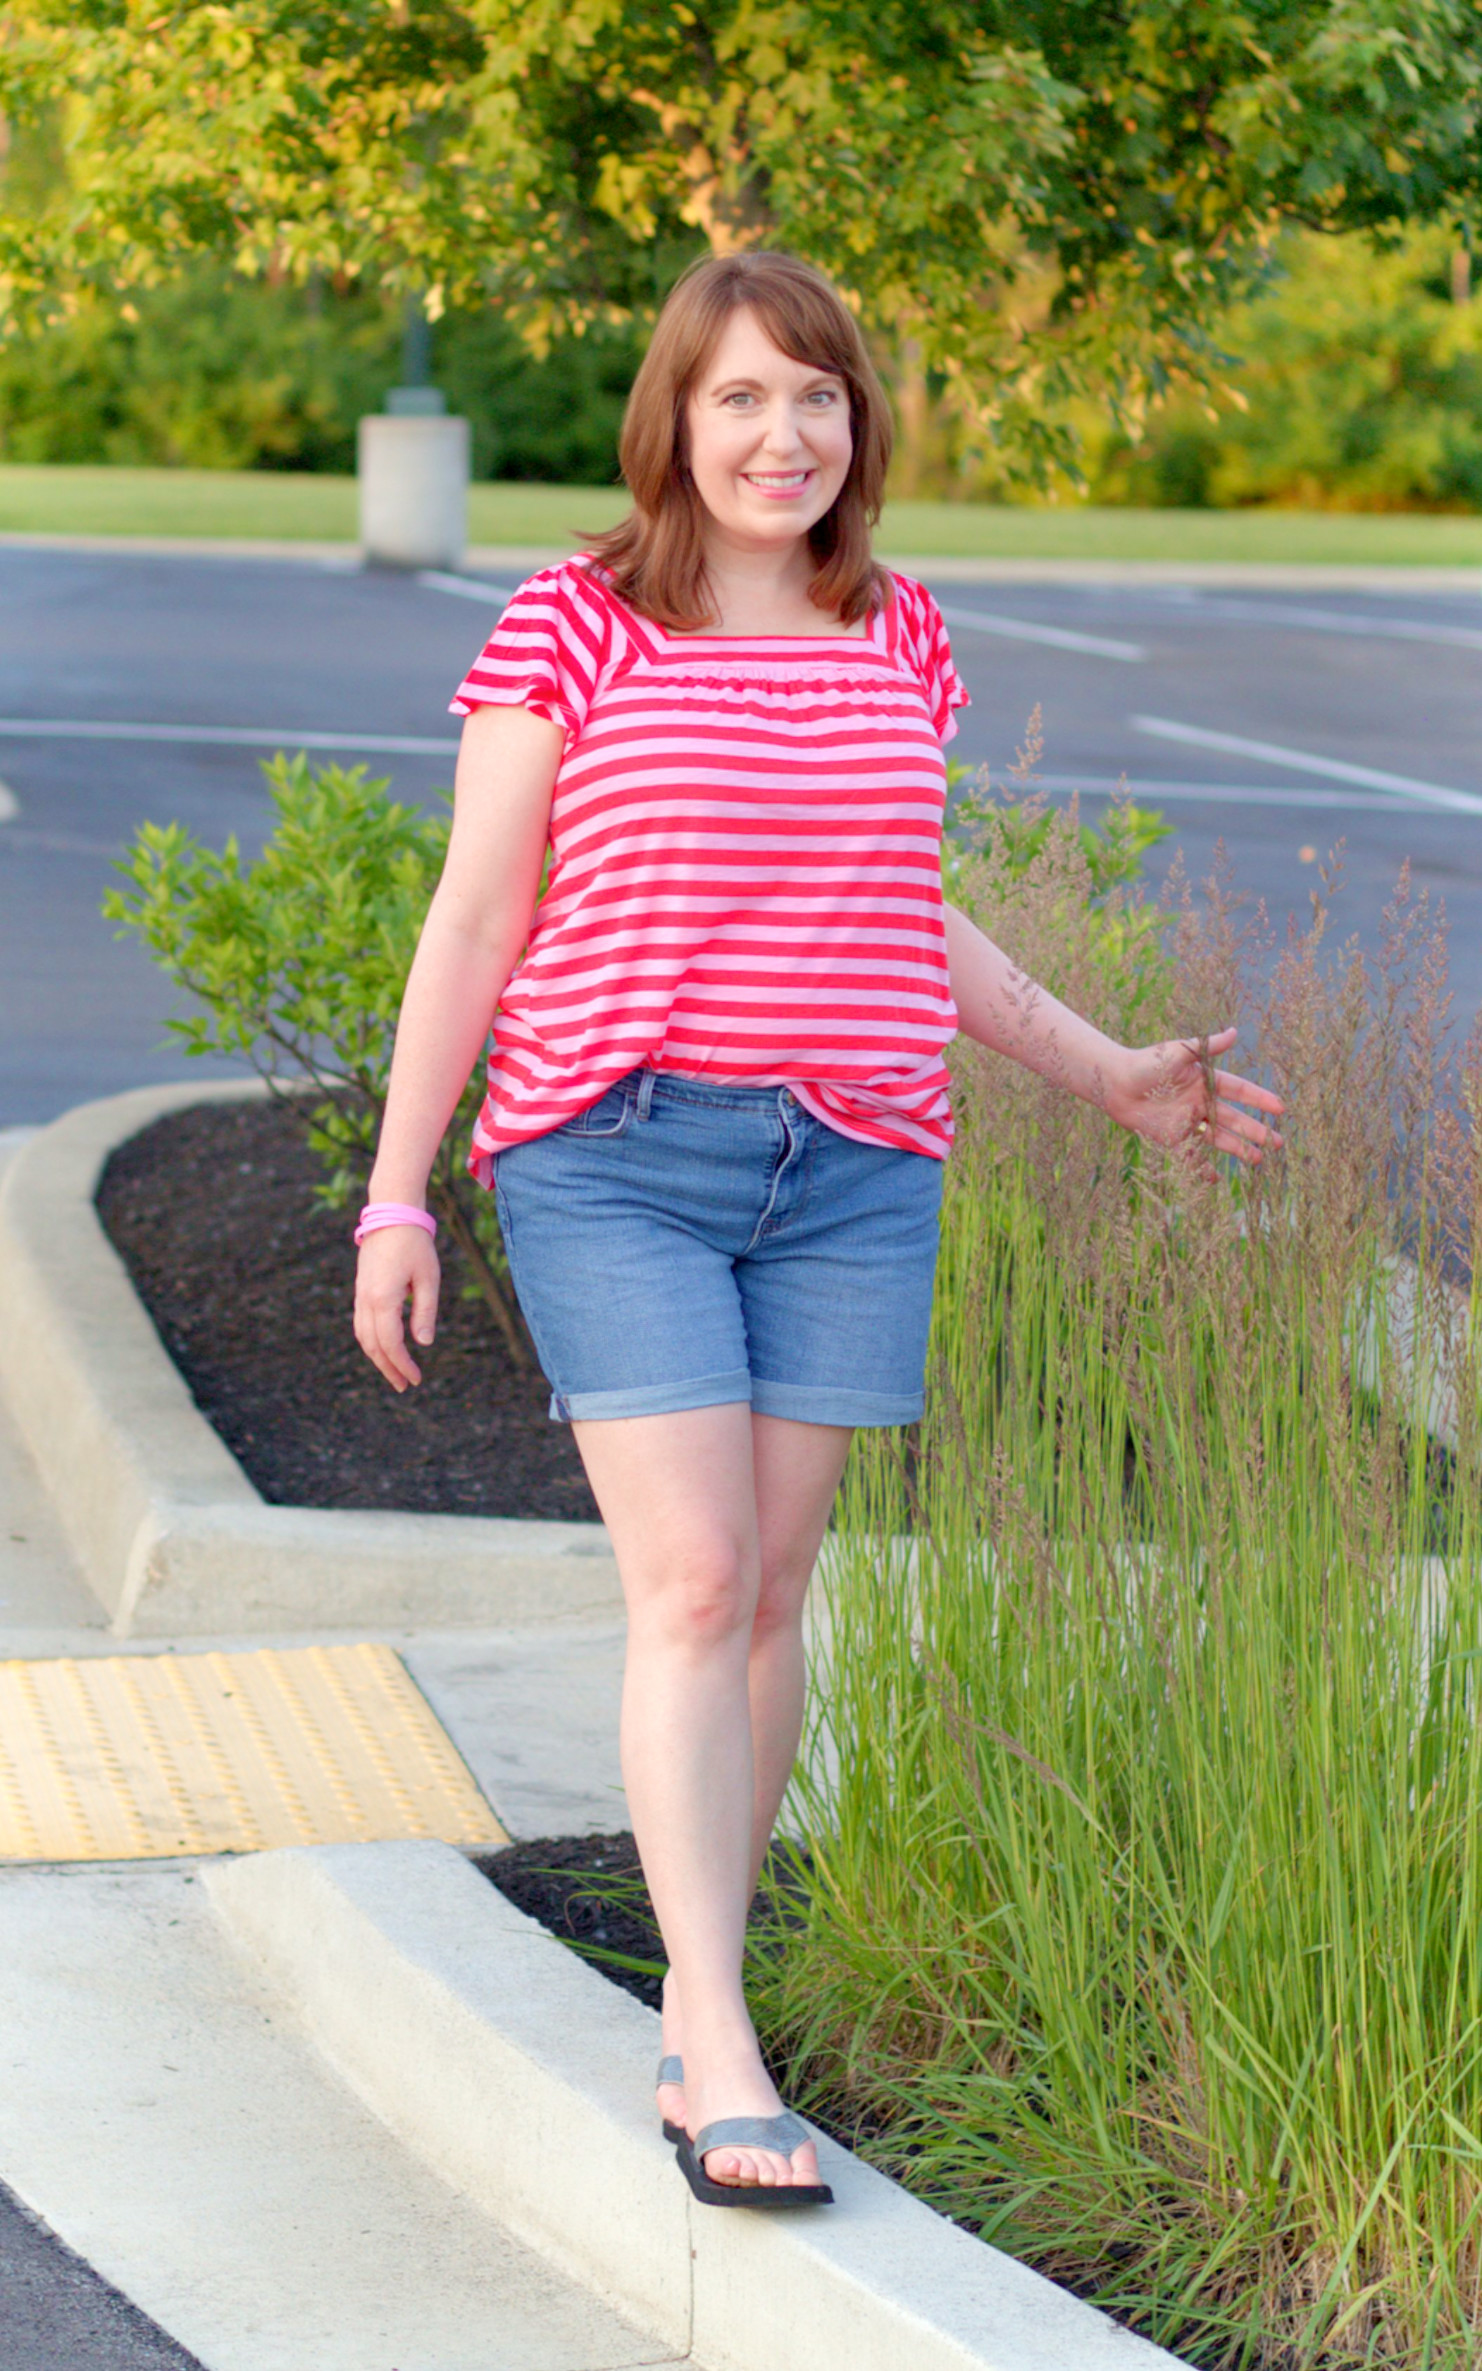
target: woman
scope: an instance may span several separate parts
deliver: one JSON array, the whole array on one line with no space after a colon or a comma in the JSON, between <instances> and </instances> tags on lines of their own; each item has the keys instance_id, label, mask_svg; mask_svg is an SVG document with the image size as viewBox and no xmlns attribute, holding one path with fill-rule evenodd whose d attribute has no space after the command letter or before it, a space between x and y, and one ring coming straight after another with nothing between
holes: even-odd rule
<instances>
[{"instance_id":1,"label":"woman","mask_svg":"<svg viewBox=\"0 0 1482 2371\"><path fill-rule=\"evenodd\" d=\"M941 902L942 748L965 697L931 596L869 557L891 439L886 405L853 317L820 275L786 255L751 252L696 265L671 294L632 392L621 447L634 512L586 555L522 586L453 703L465 716L449 854L408 980L361 1248L355 1323L361 1345L397 1391L421 1379L412 1349L433 1339L439 1275L424 1205L432 1158L497 1009L473 1170L496 1194L515 1284L553 1390L552 1415L570 1422L617 1555L630 1619L621 1744L628 1805L668 1956L659 2105L695 2194L713 2203L788 2205L826 2199L806 2129L782 2107L762 2064L740 1986L744 1919L800 1739L803 1703L802 1606L854 1427L919 1417L941 1174L952 1131L943 1051L956 1029L1053 1077L1142 1134L1258 1158L1274 1096L1203 1064L1196 1044L1126 1050L1025 981L967 918Z\"/></svg>"}]
</instances>

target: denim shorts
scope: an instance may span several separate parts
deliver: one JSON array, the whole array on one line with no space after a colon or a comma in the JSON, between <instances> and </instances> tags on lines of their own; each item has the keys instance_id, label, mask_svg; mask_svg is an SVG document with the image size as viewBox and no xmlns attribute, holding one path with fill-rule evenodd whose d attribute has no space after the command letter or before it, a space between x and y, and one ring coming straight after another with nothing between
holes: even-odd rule
<instances>
[{"instance_id":1,"label":"denim shorts","mask_svg":"<svg viewBox=\"0 0 1482 2371\"><path fill-rule=\"evenodd\" d=\"M550 1414L559 1421L641 1416L738 1401L768 1415L833 1426L901 1425L919 1418L937 1246L942 1163L931 1156L856 1142L811 1116L787 1088L719 1085L645 1070L631 1073L561 1128L497 1154L494 1189L515 1287L553 1393Z\"/></svg>"}]
</instances>

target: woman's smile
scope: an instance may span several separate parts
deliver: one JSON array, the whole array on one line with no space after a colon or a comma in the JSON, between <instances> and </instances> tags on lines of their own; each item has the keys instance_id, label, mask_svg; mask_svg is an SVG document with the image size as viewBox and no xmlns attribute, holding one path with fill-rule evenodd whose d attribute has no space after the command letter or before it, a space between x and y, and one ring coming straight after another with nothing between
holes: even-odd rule
<instances>
[{"instance_id":1,"label":"woman's smile","mask_svg":"<svg viewBox=\"0 0 1482 2371\"><path fill-rule=\"evenodd\" d=\"M817 470L810 468L800 468L789 471L764 472L750 471L741 473L746 483L769 499L788 499L807 492L817 477Z\"/></svg>"}]
</instances>

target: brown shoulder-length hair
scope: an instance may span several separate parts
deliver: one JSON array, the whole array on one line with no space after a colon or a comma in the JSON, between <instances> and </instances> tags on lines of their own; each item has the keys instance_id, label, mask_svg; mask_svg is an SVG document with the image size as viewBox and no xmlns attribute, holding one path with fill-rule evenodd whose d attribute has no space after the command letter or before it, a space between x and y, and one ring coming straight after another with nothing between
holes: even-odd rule
<instances>
[{"instance_id":1,"label":"brown shoulder-length hair","mask_svg":"<svg viewBox=\"0 0 1482 2371\"><path fill-rule=\"evenodd\" d=\"M820 271L783 251L753 250L700 260L683 274L665 303L627 403L620 443L620 465L635 508L619 526L589 542L589 553L614 591L640 613L677 632L700 630L716 621L705 580L701 501L688 465L687 401L732 314L750 308L775 345L792 359L839 376L848 390L853 443L848 475L830 510L809 532L816 566L808 591L817 608L850 624L883 606L889 595L888 577L871 557L870 532L880 513L893 433L888 403L854 316Z\"/></svg>"}]
</instances>

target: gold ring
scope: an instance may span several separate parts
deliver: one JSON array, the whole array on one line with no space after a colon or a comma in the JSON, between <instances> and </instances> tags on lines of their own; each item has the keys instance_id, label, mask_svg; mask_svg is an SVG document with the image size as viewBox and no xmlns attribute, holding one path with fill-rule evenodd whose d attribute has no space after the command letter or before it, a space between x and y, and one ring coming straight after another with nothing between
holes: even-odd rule
<instances>
[{"instance_id":1,"label":"gold ring","mask_svg":"<svg viewBox=\"0 0 1482 2371\"><path fill-rule=\"evenodd\" d=\"M1203 1136L1209 1134L1209 1124L1207 1120L1202 1119L1197 1123L1196 1132Z\"/></svg>"}]
</instances>

